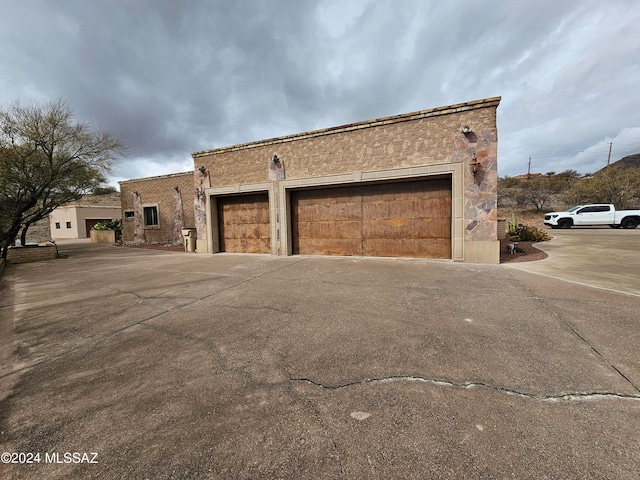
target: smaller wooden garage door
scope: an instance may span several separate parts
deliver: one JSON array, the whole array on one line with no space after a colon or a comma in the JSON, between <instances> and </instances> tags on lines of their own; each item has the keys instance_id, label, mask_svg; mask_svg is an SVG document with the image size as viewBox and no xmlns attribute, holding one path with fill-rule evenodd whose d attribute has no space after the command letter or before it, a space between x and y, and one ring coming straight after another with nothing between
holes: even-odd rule
<instances>
[{"instance_id":1,"label":"smaller wooden garage door","mask_svg":"<svg viewBox=\"0 0 640 480\"><path fill-rule=\"evenodd\" d=\"M451 178L378 184L303 190L291 192L291 202L293 253L312 254L451 258Z\"/></svg>"},{"instance_id":2,"label":"smaller wooden garage door","mask_svg":"<svg viewBox=\"0 0 640 480\"><path fill-rule=\"evenodd\" d=\"M271 252L269 207L268 194L258 194L217 197L220 251L243 253L267 253Z\"/></svg>"}]
</instances>

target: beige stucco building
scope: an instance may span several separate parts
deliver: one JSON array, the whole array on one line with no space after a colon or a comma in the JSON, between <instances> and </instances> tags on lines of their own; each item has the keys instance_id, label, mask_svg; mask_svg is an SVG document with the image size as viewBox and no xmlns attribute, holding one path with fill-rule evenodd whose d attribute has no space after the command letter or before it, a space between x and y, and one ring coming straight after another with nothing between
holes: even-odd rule
<instances>
[{"instance_id":1,"label":"beige stucco building","mask_svg":"<svg viewBox=\"0 0 640 480\"><path fill-rule=\"evenodd\" d=\"M499 263L496 214L497 200L497 141L496 112L501 98L496 97L222 148L193 153L194 171L183 174L120 182L125 229L124 241L149 241L154 230L163 232L158 241L188 226L197 229L197 253L236 252L270 253L274 255L312 254L446 258L458 261Z\"/></svg>"},{"instance_id":2,"label":"beige stucco building","mask_svg":"<svg viewBox=\"0 0 640 480\"><path fill-rule=\"evenodd\" d=\"M51 233L51 237L55 240L64 239L89 238L91 227L101 222L120 218L121 214L121 207L103 207L81 206L66 206L59 207L51 213L49 218Z\"/></svg>"},{"instance_id":3,"label":"beige stucco building","mask_svg":"<svg viewBox=\"0 0 640 480\"><path fill-rule=\"evenodd\" d=\"M121 218L120 196L116 193L108 195L89 195L85 196L76 203L63 206L56 208L49 216L49 220L51 236L54 240L69 239L89 238L91 229L98 223Z\"/></svg>"}]
</instances>

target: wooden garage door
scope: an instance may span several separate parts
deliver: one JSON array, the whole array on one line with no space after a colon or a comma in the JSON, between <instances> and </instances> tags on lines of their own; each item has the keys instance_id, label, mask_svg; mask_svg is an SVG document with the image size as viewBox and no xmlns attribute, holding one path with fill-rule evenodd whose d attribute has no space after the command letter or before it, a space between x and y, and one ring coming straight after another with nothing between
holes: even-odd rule
<instances>
[{"instance_id":1,"label":"wooden garage door","mask_svg":"<svg viewBox=\"0 0 640 480\"><path fill-rule=\"evenodd\" d=\"M432 258L451 258L451 178L439 179L293 191L291 195L293 253L304 254L425 257Z\"/></svg>"},{"instance_id":2,"label":"wooden garage door","mask_svg":"<svg viewBox=\"0 0 640 480\"><path fill-rule=\"evenodd\" d=\"M270 241L270 226L268 194L258 194L217 197L220 251L246 253L267 253L271 252Z\"/></svg>"}]
</instances>

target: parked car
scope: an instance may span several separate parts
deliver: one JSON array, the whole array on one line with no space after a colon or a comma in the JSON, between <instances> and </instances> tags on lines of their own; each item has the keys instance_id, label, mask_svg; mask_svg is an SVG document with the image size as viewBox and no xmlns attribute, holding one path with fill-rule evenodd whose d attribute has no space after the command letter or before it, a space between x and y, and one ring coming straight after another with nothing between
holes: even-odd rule
<instances>
[{"instance_id":1,"label":"parked car","mask_svg":"<svg viewBox=\"0 0 640 480\"><path fill-rule=\"evenodd\" d=\"M573 226L588 226L607 225L613 228L635 229L640 223L640 210L616 210L613 204L593 204L589 205L580 205L563 212L553 212L545 214L544 219L544 224L554 228L570 228Z\"/></svg>"}]
</instances>

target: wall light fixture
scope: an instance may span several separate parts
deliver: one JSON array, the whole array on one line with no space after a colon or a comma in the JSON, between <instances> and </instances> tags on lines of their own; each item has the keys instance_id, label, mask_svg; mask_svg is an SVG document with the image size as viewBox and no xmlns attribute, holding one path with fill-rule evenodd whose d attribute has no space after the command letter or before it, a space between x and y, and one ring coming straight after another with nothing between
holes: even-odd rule
<instances>
[{"instance_id":1,"label":"wall light fixture","mask_svg":"<svg viewBox=\"0 0 640 480\"><path fill-rule=\"evenodd\" d=\"M469 163L469 167L471 172L475 179L476 176L479 172L481 165L481 164L478 160L476 154L474 153Z\"/></svg>"}]
</instances>

